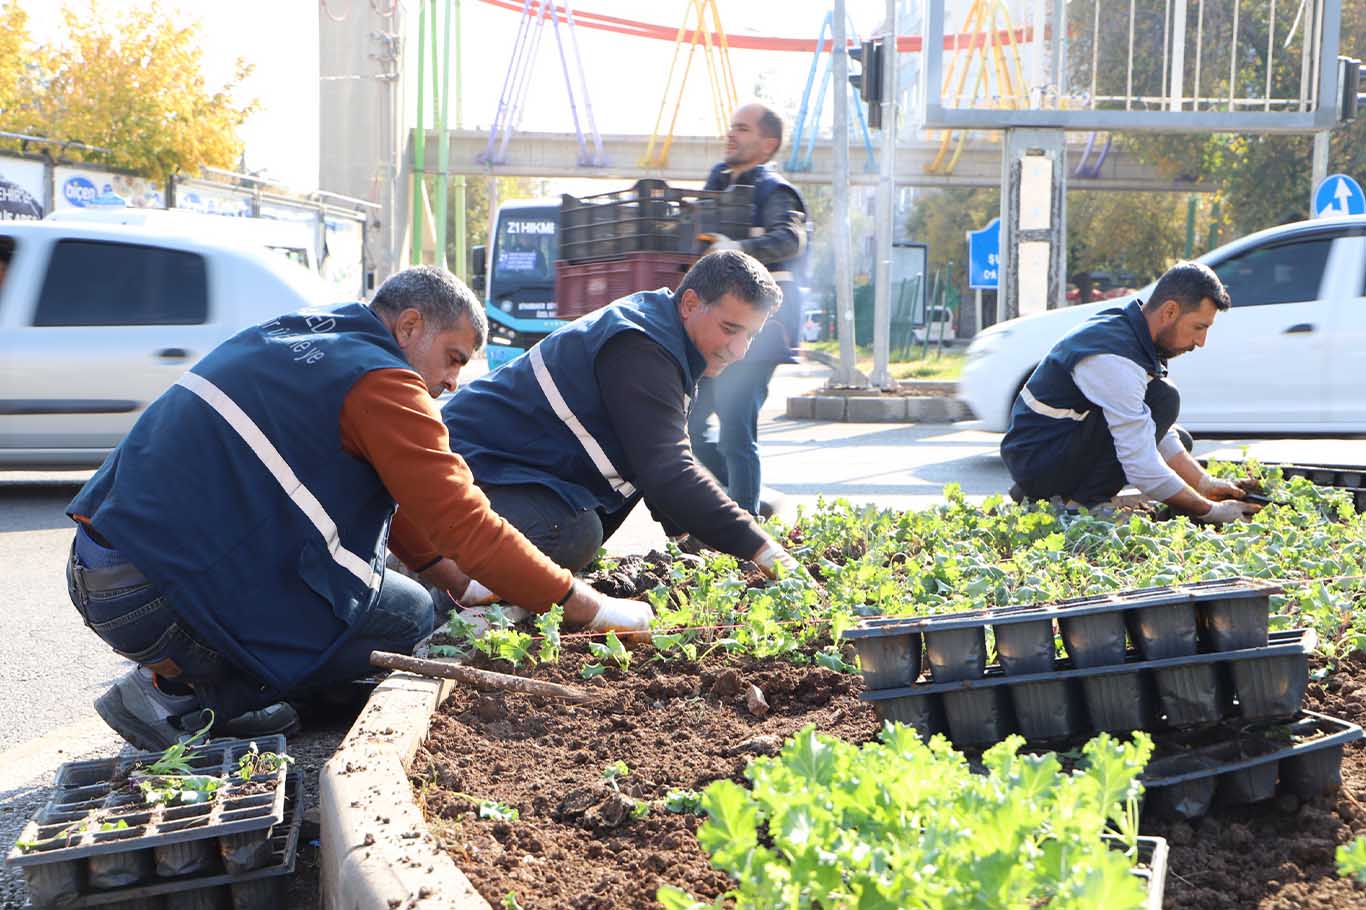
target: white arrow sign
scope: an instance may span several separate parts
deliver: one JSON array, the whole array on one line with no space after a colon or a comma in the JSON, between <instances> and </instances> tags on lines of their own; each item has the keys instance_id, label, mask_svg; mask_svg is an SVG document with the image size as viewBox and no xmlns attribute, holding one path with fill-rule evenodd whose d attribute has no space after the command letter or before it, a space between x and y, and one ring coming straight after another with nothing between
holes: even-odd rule
<instances>
[{"instance_id":1,"label":"white arrow sign","mask_svg":"<svg viewBox=\"0 0 1366 910\"><path fill-rule=\"evenodd\" d=\"M1366 214L1366 196L1357 182L1349 176L1341 174L1329 175L1319 186L1314 193L1313 201L1314 217L1328 217L1345 215Z\"/></svg>"}]
</instances>

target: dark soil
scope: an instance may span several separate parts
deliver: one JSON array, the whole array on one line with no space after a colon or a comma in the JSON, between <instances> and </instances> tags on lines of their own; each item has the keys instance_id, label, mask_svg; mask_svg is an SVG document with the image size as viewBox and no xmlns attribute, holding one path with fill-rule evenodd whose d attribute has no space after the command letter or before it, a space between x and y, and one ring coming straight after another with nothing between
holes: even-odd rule
<instances>
[{"instance_id":1,"label":"dark soil","mask_svg":"<svg viewBox=\"0 0 1366 910\"><path fill-rule=\"evenodd\" d=\"M1289 794L1252 807L1219 809L1194 823L1145 822L1144 833L1167 837L1170 853L1164 907L1191 910L1231 910L1247 908L1262 910L1341 910L1366 907L1366 889L1337 876L1334 857L1335 847L1366 831L1366 746L1360 740L1345 747L1342 771L1344 786L1340 793L1303 803ZM1357 653L1342 662L1338 671L1322 683L1310 682L1305 707L1358 724L1366 718L1366 655Z\"/></svg>"},{"instance_id":2,"label":"dark soil","mask_svg":"<svg viewBox=\"0 0 1366 910\"><path fill-rule=\"evenodd\" d=\"M709 900L728 888L727 876L712 868L694 838L700 819L654 808L646 818L632 819L629 800L662 800L670 788L702 789L713 779L741 780L749 756L774 753L788 736L807 724L854 742L870 740L879 728L871 706L857 699L863 683L855 676L777 662L652 663L645 648L636 651L632 671L583 682L576 673L587 657L568 648L559 667L538 667L535 677L588 688L601 696L586 705L563 705L542 698L457 691L438 714L410 774L433 831L486 899L496 907L513 891L521 907L590 910L656 907L654 891L666 882ZM1254 807L1222 808L1194 823L1145 819L1143 833L1168 837L1171 849L1165 908L1227 908L1366 908L1366 890L1336 876L1335 847L1366 830L1366 748L1359 742L1345 749L1342 792L1303 804L1288 795ZM1305 707L1359 723L1366 715L1366 656L1355 655L1324 683L1312 683ZM505 803L521 812L516 822L477 819L476 803L456 793ZM632 769L615 791L602 780L602 770L619 759ZM760 688L770 708L765 717L750 713L746 698L751 684ZM507 664L486 664L506 672Z\"/></svg>"},{"instance_id":3,"label":"dark soil","mask_svg":"<svg viewBox=\"0 0 1366 910\"><path fill-rule=\"evenodd\" d=\"M775 754L782 742L806 724L853 741L869 739L878 727L872 708L856 699L862 683L856 676L784 663L645 663L624 677L615 670L587 683L577 677L585 655L566 652L560 666L538 670L536 677L588 688L601 696L585 705L558 704L543 698L457 691L434 718L428 740L412 766L411 776L432 828L489 903L500 907L506 893L516 892L520 907L583 910L656 907L655 890L667 882L708 900L727 890L728 877L713 868L694 838L701 819L655 808L644 818L632 819L628 800L663 800L670 788L701 789L716 778L739 780L750 755ZM474 818L476 804L452 791L515 806L521 818L512 823ZM621 759L631 772L617 781L620 793L603 781L602 770ZM752 684L761 690L769 707L765 717L751 713L746 700ZM648 661L649 648L636 651L635 661Z\"/></svg>"}]
</instances>

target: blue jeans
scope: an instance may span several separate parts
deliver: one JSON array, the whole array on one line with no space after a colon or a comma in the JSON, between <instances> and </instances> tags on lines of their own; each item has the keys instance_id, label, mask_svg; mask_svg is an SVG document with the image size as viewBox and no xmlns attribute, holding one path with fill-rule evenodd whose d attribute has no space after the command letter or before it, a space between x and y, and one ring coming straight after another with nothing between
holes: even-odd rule
<instances>
[{"instance_id":1,"label":"blue jeans","mask_svg":"<svg viewBox=\"0 0 1366 910\"><path fill-rule=\"evenodd\" d=\"M758 414L768 396L769 381L776 367L776 363L743 361L728 366L718 377L701 379L688 419L688 430L694 455L718 480L737 504L752 514L758 515L761 473L757 435ZM713 412L718 416L719 432L715 444L708 439L708 422Z\"/></svg>"},{"instance_id":2,"label":"blue jeans","mask_svg":"<svg viewBox=\"0 0 1366 910\"><path fill-rule=\"evenodd\" d=\"M78 529L67 568L68 589L72 602L89 628L121 655L174 682L190 685L202 704L225 720L273 703L292 693L280 693L251 677L201 639L177 614L170 600L117 550L100 547L82 529ZM307 683L309 687L329 685L361 677L372 672L368 659L371 649L410 652L416 643L431 632L434 620L431 599L423 586L397 573L386 573L376 603L364 614L347 641Z\"/></svg>"}]
</instances>

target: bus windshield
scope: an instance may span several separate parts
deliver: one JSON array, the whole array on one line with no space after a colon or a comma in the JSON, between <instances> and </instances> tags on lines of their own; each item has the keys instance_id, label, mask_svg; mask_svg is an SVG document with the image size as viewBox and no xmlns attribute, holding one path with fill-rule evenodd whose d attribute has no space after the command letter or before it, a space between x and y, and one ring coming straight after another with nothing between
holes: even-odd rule
<instances>
[{"instance_id":1,"label":"bus windshield","mask_svg":"<svg viewBox=\"0 0 1366 910\"><path fill-rule=\"evenodd\" d=\"M490 304L517 318L555 318L554 294L555 264L558 254L559 209L556 205L543 207L504 209L499 215L490 273Z\"/></svg>"}]
</instances>

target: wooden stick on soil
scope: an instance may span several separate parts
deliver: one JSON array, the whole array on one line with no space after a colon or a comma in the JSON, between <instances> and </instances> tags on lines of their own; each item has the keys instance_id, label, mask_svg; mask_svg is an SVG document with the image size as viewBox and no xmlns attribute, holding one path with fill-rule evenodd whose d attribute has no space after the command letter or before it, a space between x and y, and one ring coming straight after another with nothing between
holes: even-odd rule
<instances>
[{"instance_id":1,"label":"wooden stick on soil","mask_svg":"<svg viewBox=\"0 0 1366 910\"><path fill-rule=\"evenodd\" d=\"M469 667L447 661L427 660L391 652L373 651L370 656L370 665L386 669L399 670L429 677L451 679L468 684L482 690L507 690L528 694L562 698L579 703L588 701L593 697L582 689Z\"/></svg>"}]
</instances>

